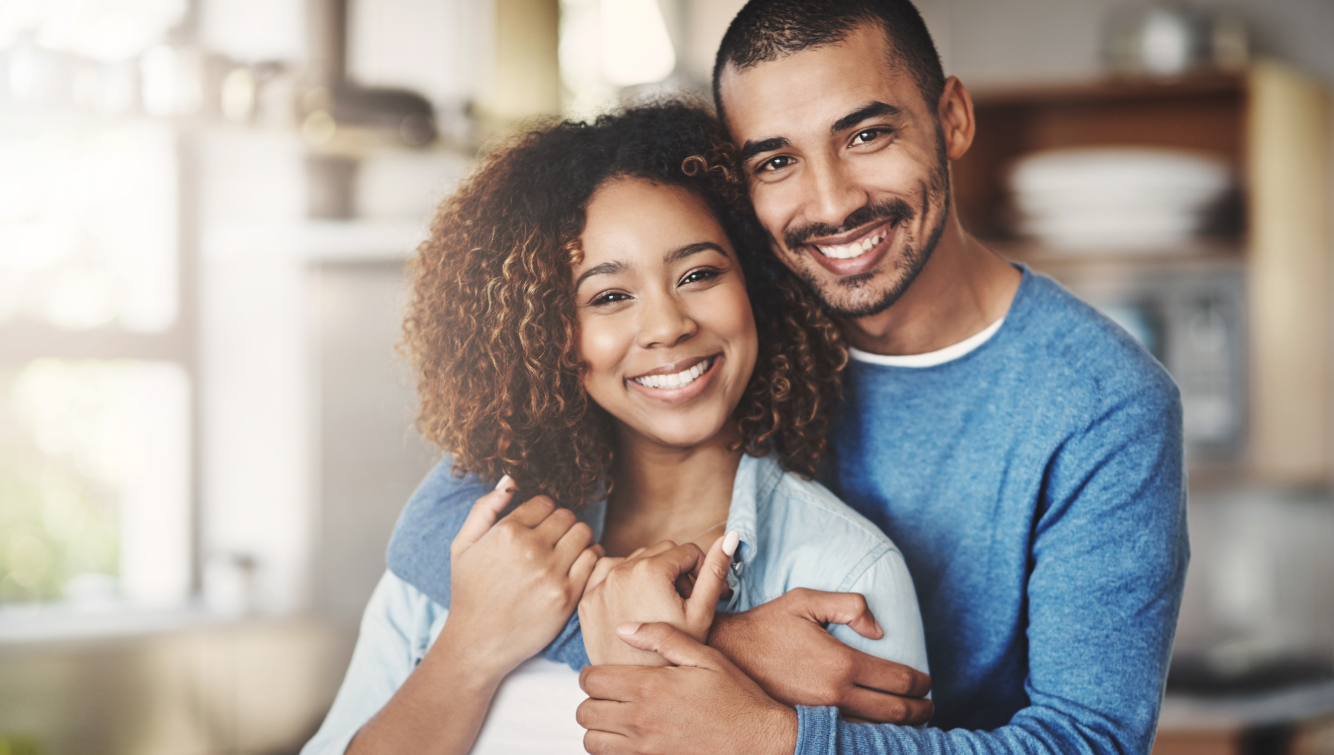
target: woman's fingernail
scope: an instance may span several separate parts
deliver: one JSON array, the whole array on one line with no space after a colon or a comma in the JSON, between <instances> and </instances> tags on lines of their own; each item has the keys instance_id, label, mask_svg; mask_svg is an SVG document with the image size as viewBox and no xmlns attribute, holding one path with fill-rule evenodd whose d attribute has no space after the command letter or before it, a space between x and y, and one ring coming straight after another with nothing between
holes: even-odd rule
<instances>
[{"instance_id":1,"label":"woman's fingernail","mask_svg":"<svg viewBox=\"0 0 1334 755\"><path fill-rule=\"evenodd\" d=\"M513 480L510 475L506 474L501 477L494 490L501 491L508 490L513 484Z\"/></svg>"},{"instance_id":2,"label":"woman's fingernail","mask_svg":"<svg viewBox=\"0 0 1334 755\"><path fill-rule=\"evenodd\" d=\"M638 631L642 624L637 622L629 622L618 625L617 630L618 634L626 636L633 635Z\"/></svg>"},{"instance_id":3,"label":"woman's fingernail","mask_svg":"<svg viewBox=\"0 0 1334 755\"><path fill-rule=\"evenodd\" d=\"M738 531L732 529L725 537L722 548L723 552L730 558L734 555L739 544L740 535Z\"/></svg>"}]
</instances>

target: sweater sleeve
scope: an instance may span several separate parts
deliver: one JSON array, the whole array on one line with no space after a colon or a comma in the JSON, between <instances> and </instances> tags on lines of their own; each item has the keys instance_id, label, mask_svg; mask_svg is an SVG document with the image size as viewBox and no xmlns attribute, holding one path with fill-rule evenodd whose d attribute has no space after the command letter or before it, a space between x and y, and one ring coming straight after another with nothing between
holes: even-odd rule
<instances>
[{"instance_id":1,"label":"sweater sleeve","mask_svg":"<svg viewBox=\"0 0 1334 755\"><path fill-rule=\"evenodd\" d=\"M1140 396L1119 401L1069 438L1050 460L1034 534L1027 588L1028 673L1024 687L1030 702L1005 725L991 731L949 730L846 723L833 708L799 708L798 755L868 753L1147 753L1152 747L1189 555L1186 526L1180 404L1174 390L1157 400Z\"/></svg>"},{"instance_id":2,"label":"sweater sleeve","mask_svg":"<svg viewBox=\"0 0 1334 755\"><path fill-rule=\"evenodd\" d=\"M395 526L386 557L391 572L447 609L450 604L450 546L476 501L494 488L470 473L459 479L452 472L452 461L447 455L427 476L413 494ZM547 659L580 670L588 663L576 611L561 633L542 653Z\"/></svg>"}]
</instances>

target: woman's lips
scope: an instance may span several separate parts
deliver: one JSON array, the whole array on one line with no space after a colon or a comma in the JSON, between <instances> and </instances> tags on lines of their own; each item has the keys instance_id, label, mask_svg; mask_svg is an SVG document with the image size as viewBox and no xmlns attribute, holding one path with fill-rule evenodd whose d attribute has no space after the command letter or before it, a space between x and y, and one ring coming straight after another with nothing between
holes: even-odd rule
<instances>
[{"instance_id":1,"label":"woman's lips","mask_svg":"<svg viewBox=\"0 0 1334 755\"><path fill-rule=\"evenodd\" d=\"M712 381L723 358L720 353L711 356L693 359L659 368L649 373L628 379L624 382L633 390L654 399L674 403L688 400L702 393Z\"/></svg>"}]
</instances>

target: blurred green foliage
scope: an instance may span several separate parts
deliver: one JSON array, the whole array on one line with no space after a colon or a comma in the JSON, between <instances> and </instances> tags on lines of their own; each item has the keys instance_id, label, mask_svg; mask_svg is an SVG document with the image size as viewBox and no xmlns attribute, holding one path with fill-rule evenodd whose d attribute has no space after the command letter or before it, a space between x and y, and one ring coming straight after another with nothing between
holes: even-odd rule
<instances>
[{"instance_id":1,"label":"blurred green foliage","mask_svg":"<svg viewBox=\"0 0 1334 755\"><path fill-rule=\"evenodd\" d=\"M113 480L104 479L88 466L85 446L111 438L75 432L64 443L50 427L53 404L58 404L72 392L95 404L107 394L102 385L115 376L105 369L88 368L99 363L60 363L44 359L18 370L0 372L0 605L52 600L62 597L70 580L83 575L102 575L101 584L117 572L117 490ZM78 406L63 406L62 418L73 428L97 422L98 406ZM62 372L68 379L62 390L52 394L52 372Z\"/></svg>"}]
</instances>

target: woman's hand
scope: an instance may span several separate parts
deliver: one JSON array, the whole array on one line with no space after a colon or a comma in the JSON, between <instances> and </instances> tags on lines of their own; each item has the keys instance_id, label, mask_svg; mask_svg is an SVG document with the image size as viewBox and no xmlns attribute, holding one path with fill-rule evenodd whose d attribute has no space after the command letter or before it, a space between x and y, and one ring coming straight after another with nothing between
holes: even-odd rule
<instances>
[{"instance_id":1,"label":"woman's hand","mask_svg":"<svg viewBox=\"0 0 1334 755\"><path fill-rule=\"evenodd\" d=\"M572 511L558 507L545 495L528 500L498 522L497 518L513 498L512 480L506 475L494 491L477 502L451 546L451 607L439 644L447 644L479 662L499 678L540 651L558 635L575 608L603 549L594 543L591 527L578 521Z\"/></svg>"},{"instance_id":2,"label":"woman's hand","mask_svg":"<svg viewBox=\"0 0 1334 755\"><path fill-rule=\"evenodd\" d=\"M592 665L665 665L666 661L658 654L637 649L625 643L617 633L617 626L627 622L664 622L703 642L707 638L719 598L727 588L726 578L729 562L738 544L738 534L733 532L716 540L706 556L693 542L679 546L670 541L636 551L626 558L602 558L598 562L579 605L580 622L585 646Z\"/></svg>"}]
</instances>

